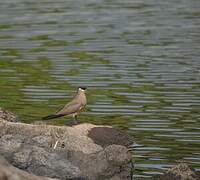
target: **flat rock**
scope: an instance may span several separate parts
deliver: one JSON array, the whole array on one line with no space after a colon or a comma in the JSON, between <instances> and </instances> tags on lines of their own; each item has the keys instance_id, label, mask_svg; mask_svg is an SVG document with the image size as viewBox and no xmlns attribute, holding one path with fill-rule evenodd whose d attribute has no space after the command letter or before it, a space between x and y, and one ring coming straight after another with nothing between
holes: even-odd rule
<instances>
[{"instance_id":1,"label":"flat rock","mask_svg":"<svg viewBox=\"0 0 200 180\"><path fill-rule=\"evenodd\" d=\"M39 125L9 122L0 118L0 154L10 163L14 166L35 175L66 180L109 180L113 179L126 180L130 180L131 168L132 168L131 163L132 158L126 146L132 142L128 137L121 132L110 127L98 126L91 124L82 124L71 127L65 126Z\"/></svg>"}]
</instances>

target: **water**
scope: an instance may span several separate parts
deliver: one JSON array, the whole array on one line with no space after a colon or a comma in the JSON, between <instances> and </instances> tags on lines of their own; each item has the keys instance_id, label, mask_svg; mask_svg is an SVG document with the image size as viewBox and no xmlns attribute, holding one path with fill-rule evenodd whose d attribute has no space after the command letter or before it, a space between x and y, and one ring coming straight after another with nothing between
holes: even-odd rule
<instances>
[{"instance_id":1,"label":"water","mask_svg":"<svg viewBox=\"0 0 200 180\"><path fill-rule=\"evenodd\" d=\"M58 1L48 0L44 1L22 0L0 0L0 106L8 109L18 114L23 121L28 123L36 120L53 112L61 105L66 103L74 94L77 86L84 85L88 87L88 106L86 111L79 117L81 121L114 126L124 130L132 136L136 143L132 148L136 168L134 175L137 179L150 179L163 172L174 164L181 161L187 162L195 168L200 170L200 82L200 40L199 36L200 28L199 14L200 2L195 0L170 0L166 1L146 0L135 1L131 0L120 1L116 0L105 1L101 0L90 0L84 1L78 0ZM57 124L63 124L67 119L63 118L48 123Z\"/></svg>"}]
</instances>

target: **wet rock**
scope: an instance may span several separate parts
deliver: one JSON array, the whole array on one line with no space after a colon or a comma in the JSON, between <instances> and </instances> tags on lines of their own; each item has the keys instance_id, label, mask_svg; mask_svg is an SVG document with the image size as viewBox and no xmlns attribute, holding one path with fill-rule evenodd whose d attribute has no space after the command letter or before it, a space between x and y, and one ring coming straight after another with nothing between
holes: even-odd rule
<instances>
[{"instance_id":1,"label":"wet rock","mask_svg":"<svg viewBox=\"0 0 200 180\"><path fill-rule=\"evenodd\" d=\"M131 141L121 131L113 130L111 127L97 126L90 124L82 124L71 127L63 126L39 125L9 122L2 119L0 119L0 154L4 156L9 163L16 167L39 176L43 176L60 179L81 180L108 180L115 179L128 180L130 179L131 165L131 155L128 150L124 145L128 145ZM110 140L107 136L104 141L102 132L110 136ZM126 143L118 143L119 140ZM118 141L114 140L118 137Z\"/></svg>"},{"instance_id":2,"label":"wet rock","mask_svg":"<svg viewBox=\"0 0 200 180\"><path fill-rule=\"evenodd\" d=\"M0 107L0 118L1 118L7 121L12 122L19 122L19 120L17 116L11 112L8 111Z\"/></svg>"},{"instance_id":3,"label":"wet rock","mask_svg":"<svg viewBox=\"0 0 200 180\"><path fill-rule=\"evenodd\" d=\"M167 172L162 175L161 174L160 180L199 180L200 178L200 174L196 172L194 172L196 171L187 164L185 163L181 163L177 165L168 170Z\"/></svg>"}]
</instances>

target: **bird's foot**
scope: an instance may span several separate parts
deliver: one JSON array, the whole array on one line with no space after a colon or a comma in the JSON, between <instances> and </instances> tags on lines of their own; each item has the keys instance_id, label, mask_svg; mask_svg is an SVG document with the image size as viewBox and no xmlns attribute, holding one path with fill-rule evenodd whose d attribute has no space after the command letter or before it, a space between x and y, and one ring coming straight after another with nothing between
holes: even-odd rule
<instances>
[{"instance_id":1,"label":"bird's foot","mask_svg":"<svg viewBox=\"0 0 200 180\"><path fill-rule=\"evenodd\" d=\"M67 124L65 125L72 126L80 124L80 121L76 120L75 121L74 119L66 123Z\"/></svg>"}]
</instances>

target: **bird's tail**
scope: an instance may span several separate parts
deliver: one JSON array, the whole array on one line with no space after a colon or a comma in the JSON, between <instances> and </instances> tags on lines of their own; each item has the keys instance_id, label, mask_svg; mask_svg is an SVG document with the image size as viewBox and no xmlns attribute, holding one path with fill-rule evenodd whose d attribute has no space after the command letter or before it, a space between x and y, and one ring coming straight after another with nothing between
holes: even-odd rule
<instances>
[{"instance_id":1,"label":"bird's tail","mask_svg":"<svg viewBox=\"0 0 200 180\"><path fill-rule=\"evenodd\" d=\"M48 120L60 117L65 116L61 114L55 115L57 114L51 114L53 115L49 115L42 118L42 120Z\"/></svg>"}]
</instances>

